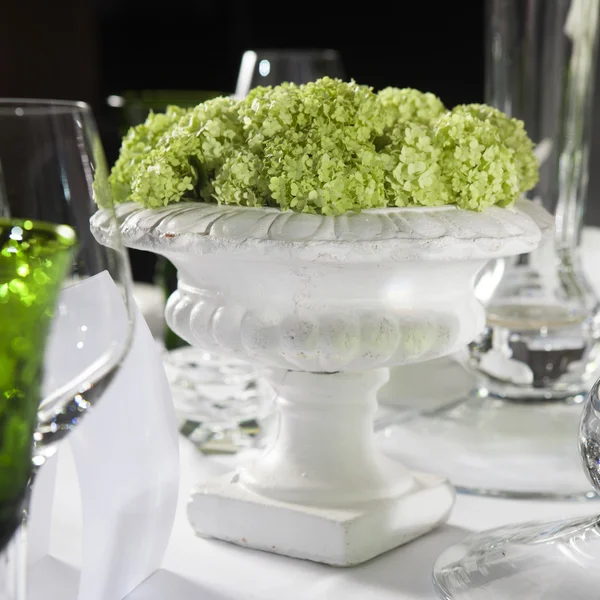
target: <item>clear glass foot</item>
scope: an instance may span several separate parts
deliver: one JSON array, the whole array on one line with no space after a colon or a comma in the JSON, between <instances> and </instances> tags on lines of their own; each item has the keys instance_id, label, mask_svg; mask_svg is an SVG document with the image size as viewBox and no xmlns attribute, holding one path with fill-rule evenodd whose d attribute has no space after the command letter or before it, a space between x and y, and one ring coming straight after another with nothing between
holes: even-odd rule
<instances>
[{"instance_id":1,"label":"clear glass foot","mask_svg":"<svg viewBox=\"0 0 600 600\"><path fill-rule=\"evenodd\" d=\"M499 528L467 538L463 543L450 547L436 561L433 575L434 587L439 597L445 600L513 600L521 598L529 600L587 600L594 597L600 586L600 522L598 517L586 517L569 521L545 523L530 523Z\"/></svg>"},{"instance_id":2,"label":"clear glass foot","mask_svg":"<svg viewBox=\"0 0 600 600\"><path fill-rule=\"evenodd\" d=\"M448 548L436 561L433 576L435 588L440 598L462 600L480 599L492 600L526 598L530 600L585 600L596 597L600 584L600 517L591 516L562 522L517 524L488 531L468 538L462 543ZM583 408L578 438L583 470L596 490L600 490L600 379L592 389ZM561 479L556 477L557 486Z\"/></svg>"},{"instance_id":3,"label":"clear glass foot","mask_svg":"<svg viewBox=\"0 0 600 600\"><path fill-rule=\"evenodd\" d=\"M448 406L425 413L410 415L378 432L381 447L388 454L414 470L433 471L448 478L460 492L516 498L561 499L584 499L597 497L581 468L581 462L576 443L583 404L570 404L563 402L539 403L514 403L492 398L472 395Z\"/></svg>"},{"instance_id":4,"label":"clear glass foot","mask_svg":"<svg viewBox=\"0 0 600 600\"><path fill-rule=\"evenodd\" d=\"M235 453L240 450L256 446L263 433L260 422L268 416L272 396L267 385L254 368L246 362L226 359L193 347L183 347L166 353L164 359L165 370L171 387L176 412L180 422L180 431L206 453Z\"/></svg>"}]
</instances>

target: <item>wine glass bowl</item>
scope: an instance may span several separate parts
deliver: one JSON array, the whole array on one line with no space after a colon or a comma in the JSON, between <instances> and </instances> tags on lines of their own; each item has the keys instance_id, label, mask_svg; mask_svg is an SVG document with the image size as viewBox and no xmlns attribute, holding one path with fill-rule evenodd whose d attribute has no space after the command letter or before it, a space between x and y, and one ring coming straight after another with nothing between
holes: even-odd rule
<instances>
[{"instance_id":1,"label":"wine glass bowl","mask_svg":"<svg viewBox=\"0 0 600 600\"><path fill-rule=\"evenodd\" d=\"M302 84L317 80L325 76L341 79L345 79L345 72L340 54L336 49L262 49L248 50L243 53L238 74L235 93L235 97L241 98L246 96L251 89L257 86L272 86L287 82Z\"/></svg>"},{"instance_id":2,"label":"wine glass bowl","mask_svg":"<svg viewBox=\"0 0 600 600\"><path fill-rule=\"evenodd\" d=\"M90 232L89 220L101 205L109 222L114 216L105 157L90 107L80 102L0 98L0 314L2 321L0 338L0 542L6 543L23 518L22 527L0 551L0 599L7 600L25 599L23 543L29 497L36 470L56 451L57 443L73 430L106 389L129 349L133 326L129 265L117 225L110 230L106 246L98 243Z\"/></svg>"},{"instance_id":3,"label":"wine glass bowl","mask_svg":"<svg viewBox=\"0 0 600 600\"><path fill-rule=\"evenodd\" d=\"M5 211L13 218L33 219L53 224L70 226L76 233L78 242L71 269L67 274L49 344L39 417L48 425L38 429L36 440L38 449L57 440L70 429L65 424L50 423L71 407L65 406L66 398L73 402L76 395L84 392L96 398L124 356L129 344L131 333L130 273L128 261L116 227L110 234L110 245L100 245L90 233L89 220L99 204L105 207L110 218L112 201L107 181L108 170L91 109L83 102L22 100L0 100L0 158ZM96 294L86 294L85 303L75 297L91 284L96 287ZM107 301L114 293L113 285L117 287L123 304ZM128 317L126 323L116 317L115 311L124 310ZM93 336L95 343L85 343Z\"/></svg>"}]
</instances>

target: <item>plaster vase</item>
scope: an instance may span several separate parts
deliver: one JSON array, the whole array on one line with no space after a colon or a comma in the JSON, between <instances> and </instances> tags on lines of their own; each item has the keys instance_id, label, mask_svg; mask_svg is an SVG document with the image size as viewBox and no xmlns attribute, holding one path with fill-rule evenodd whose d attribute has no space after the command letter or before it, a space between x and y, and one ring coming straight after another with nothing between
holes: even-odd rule
<instances>
[{"instance_id":1,"label":"plaster vase","mask_svg":"<svg viewBox=\"0 0 600 600\"><path fill-rule=\"evenodd\" d=\"M178 287L165 306L168 325L183 339L208 351L252 362L262 369L277 393L278 432L261 455L226 475L199 484L188 505L188 516L198 534L268 551L336 565L355 565L427 532L446 520L454 500L454 489L440 476L413 472L378 451L373 431L377 391L388 379L389 367L429 360L456 352L478 336L485 326L484 309L473 293L476 274L491 259L528 252L537 246L550 221L541 207L522 199L509 209L492 207L480 214L451 207L379 209L330 217L256 208L185 202L159 209L145 209L135 204L123 204L116 209L125 245L163 255L178 268ZM91 221L97 239L104 240L110 223L100 210Z\"/></svg>"}]
</instances>

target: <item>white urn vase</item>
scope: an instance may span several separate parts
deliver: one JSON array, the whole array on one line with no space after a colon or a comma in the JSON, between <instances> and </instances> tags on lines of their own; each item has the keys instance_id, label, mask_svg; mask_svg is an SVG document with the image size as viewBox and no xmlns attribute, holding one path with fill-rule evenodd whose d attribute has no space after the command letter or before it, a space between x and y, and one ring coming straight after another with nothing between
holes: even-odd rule
<instances>
[{"instance_id":1,"label":"white urn vase","mask_svg":"<svg viewBox=\"0 0 600 600\"><path fill-rule=\"evenodd\" d=\"M545 211L524 199L511 208L489 208L480 214L451 207L379 209L333 217L202 203L182 203L159 209L145 209L135 204L120 205L117 210L125 245L163 255L178 268L178 288L169 299L165 315L170 328L194 346L260 365L277 393L278 431L260 457L223 476L199 484L188 505L188 516L197 533L258 549L335 565L352 566L420 536L446 520L454 500L454 488L440 476L413 472L378 451L373 428L377 389L387 381L389 366L428 360L455 352L478 336L485 326L485 314L473 291L474 278L488 260L532 251L540 241L541 231L551 225ZM100 210L91 221L94 234L102 241L110 223ZM443 457L432 456L432 466Z\"/></svg>"}]
</instances>

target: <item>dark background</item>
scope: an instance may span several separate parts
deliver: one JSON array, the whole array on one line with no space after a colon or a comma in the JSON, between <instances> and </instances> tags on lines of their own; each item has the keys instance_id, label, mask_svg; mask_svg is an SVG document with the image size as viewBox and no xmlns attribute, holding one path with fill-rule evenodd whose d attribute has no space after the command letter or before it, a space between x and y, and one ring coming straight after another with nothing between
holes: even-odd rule
<instances>
[{"instance_id":1,"label":"dark background","mask_svg":"<svg viewBox=\"0 0 600 600\"><path fill-rule=\"evenodd\" d=\"M484 82L484 0L383 2L358 0L353 4L329 1L274 3L246 0L175 0L153 4L148 0L0 0L0 97L28 97L84 100L92 104L110 163L116 158L120 141L118 111L106 104L106 97L129 90L164 89L234 91L243 50L262 48L331 48L339 50L347 76L378 90L386 86L413 87L438 94L448 107L464 102L482 102ZM593 143L587 223L600 226L600 209L595 209L600 183L595 176L596 146L600 145L600 115L594 120L599 144ZM152 266L150 259L133 258L136 278L150 279Z\"/></svg>"},{"instance_id":2,"label":"dark background","mask_svg":"<svg viewBox=\"0 0 600 600\"><path fill-rule=\"evenodd\" d=\"M91 102L99 121L109 160L113 160L119 144L114 114L106 104L106 96L127 90L160 89L218 90L233 93L243 51L252 48L333 48L340 52L347 76L378 89L390 85L401 87L410 86L437 93L447 105L483 99L483 0L463 0L459 3L441 2L434 8L427 2L393 2L386 8L386 4L357 0L354 10L348 3L320 2L273 3L247 0L175 0L153 4L147 0L2 0L0 18L0 96L75 99Z\"/></svg>"}]
</instances>

